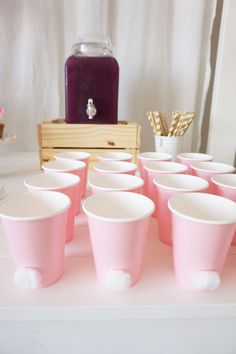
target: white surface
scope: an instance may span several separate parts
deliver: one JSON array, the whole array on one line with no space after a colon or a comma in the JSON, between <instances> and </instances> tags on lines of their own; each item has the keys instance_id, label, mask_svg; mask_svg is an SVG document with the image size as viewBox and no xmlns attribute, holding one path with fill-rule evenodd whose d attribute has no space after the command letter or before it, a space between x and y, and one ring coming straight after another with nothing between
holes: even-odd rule
<instances>
[{"instance_id":1,"label":"white surface","mask_svg":"<svg viewBox=\"0 0 236 354\"><path fill-rule=\"evenodd\" d=\"M236 42L234 39L234 35L236 32L236 0L224 0L223 5L223 10L217 59L212 105L210 117L210 126L207 152L213 155L216 161L222 161L230 164L234 164L236 160L236 130L235 107L236 75L236 68L235 64L236 60Z\"/></svg>"},{"instance_id":2,"label":"white surface","mask_svg":"<svg viewBox=\"0 0 236 354\"><path fill-rule=\"evenodd\" d=\"M76 234L74 240L66 246L65 269L64 275L58 283L48 288L32 291L17 288L14 283L14 266L8 250L2 228L0 225L0 279L1 283L0 300L0 353L15 354L50 354L54 353L61 354L68 352L75 354L141 354L145 353L152 354L200 354L230 354L236 352L235 332L236 320L236 249L232 246L222 274L222 284L218 291L203 293L188 291L179 286L175 280L170 247L160 243L157 239L157 229L156 220L152 219L140 281L126 292L115 292L100 285L97 281L92 257L85 215L76 218ZM1 183L6 189L8 195L17 192L17 188L24 188L23 181L28 173L38 172L39 163L36 155L28 154L18 154L17 158L0 156L0 173Z\"/></svg>"},{"instance_id":3,"label":"white surface","mask_svg":"<svg viewBox=\"0 0 236 354\"><path fill-rule=\"evenodd\" d=\"M37 149L37 133L36 124L47 118L58 118L64 116L64 62L71 53L71 48L79 35L86 33L106 33L110 35L120 67L119 102L119 119L137 120L142 125L142 151L154 150L154 139L152 129L146 118L146 112L150 110L159 110L168 114L173 110L196 111L197 115L194 125L194 146L200 144L200 129L205 100L210 76L210 38L215 11L216 0L174 0L170 1L158 0L121 0L117 1L99 0L63 0L37 1L26 0L22 1L2 1L0 14L1 56L0 76L1 80L1 104L5 109L3 120L6 129L16 133L17 137L16 149L31 151ZM187 145L191 147L191 128L185 139Z\"/></svg>"}]
</instances>

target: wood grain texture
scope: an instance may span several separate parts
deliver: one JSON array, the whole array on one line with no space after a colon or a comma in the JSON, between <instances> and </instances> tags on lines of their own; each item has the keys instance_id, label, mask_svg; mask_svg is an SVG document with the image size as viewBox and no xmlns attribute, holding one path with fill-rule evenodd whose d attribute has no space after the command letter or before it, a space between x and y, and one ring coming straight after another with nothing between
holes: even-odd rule
<instances>
[{"instance_id":1,"label":"wood grain texture","mask_svg":"<svg viewBox=\"0 0 236 354\"><path fill-rule=\"evenodd\" d=\"M39 126L38 130L40 131L39 146L42 148L109 148L117 148L127 149L129 148L134 149L139 148L140 142L140 126L135 122L127 122L127 124L107 125L99 124L76 124L54 123L50 121L44 121Z\"/></svg>"}]
</instances>

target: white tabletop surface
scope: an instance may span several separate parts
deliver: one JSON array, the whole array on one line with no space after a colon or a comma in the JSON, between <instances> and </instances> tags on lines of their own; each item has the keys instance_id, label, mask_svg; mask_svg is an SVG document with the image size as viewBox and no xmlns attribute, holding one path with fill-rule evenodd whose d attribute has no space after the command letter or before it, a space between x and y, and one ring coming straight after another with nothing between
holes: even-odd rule
<instances>
[{"instance_id":1,"label":"white tabletop surface","mask_svg":"<svg viewBox=\"0 0 236 354\"><path fill-rule=\"evenodd\" d=\"M219 290L211 292L195 292L183 289L175 280L173 269L171 248L158 241L157 221L152 218L149 232L140 280L136 285L124 293L115 292L104 287L98 283L94 267L85 214L76 218L76 230L74 240L65 247L65 269L63 277L53 286L41 290L27 291L16 287L13 281L14 267L13 261L9 253L2 226L0 224L0 280L1 284L0 299L0 321L5 321L62 320L145 319L206 318L229 317L236 317L236 252L235 247L231 247L222 275L222 284ZM39 172L39 161L37 153L5 153L0 156L0 186L4 186L7 195L24 190L23 182L26 176Z\"/></svg>"}]
</instances>

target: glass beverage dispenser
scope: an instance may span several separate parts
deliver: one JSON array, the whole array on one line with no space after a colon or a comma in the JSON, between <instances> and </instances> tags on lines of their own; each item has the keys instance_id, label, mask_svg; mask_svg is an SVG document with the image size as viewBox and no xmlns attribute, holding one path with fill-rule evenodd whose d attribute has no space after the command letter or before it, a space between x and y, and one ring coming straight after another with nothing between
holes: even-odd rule
<instances>
[{"instance_id":1,"label":"glass beverage dispenser","mask_svg":"<svg viewBox=\"0 0 236 354\"><path fill-rule=\"evenodd\" d=\"M67 60L65 64L65 97L66 119L66 123L83 123L87 124L91 123L100 124L117 124L118 100L119 68L118 63L114 57L110 40L108 36L92 35L86 35L79 37L78 43L73 46L73 54Z\"/></svg>"}]
</instances>

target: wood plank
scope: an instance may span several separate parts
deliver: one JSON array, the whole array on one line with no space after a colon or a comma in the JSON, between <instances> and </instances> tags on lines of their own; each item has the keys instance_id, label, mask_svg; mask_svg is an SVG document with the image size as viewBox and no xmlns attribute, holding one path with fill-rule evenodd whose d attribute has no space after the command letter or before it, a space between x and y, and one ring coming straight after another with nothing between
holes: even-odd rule
<instances>
[{"instance_id":1,"label":"wood plank","mask_svg":"<svg viewBox=\"0 0 236 354\"><path fill-rule=\"evenodd\" d=\"M73 148L137 148L137 144L140 140L140 126L135 122L127 122L127 124L108 125L98 124L75 124L55 123L44 121L41 126L39 143L41 147L54 148L66 148L64 147Z\"/></svg>"}]
</instances>

